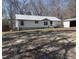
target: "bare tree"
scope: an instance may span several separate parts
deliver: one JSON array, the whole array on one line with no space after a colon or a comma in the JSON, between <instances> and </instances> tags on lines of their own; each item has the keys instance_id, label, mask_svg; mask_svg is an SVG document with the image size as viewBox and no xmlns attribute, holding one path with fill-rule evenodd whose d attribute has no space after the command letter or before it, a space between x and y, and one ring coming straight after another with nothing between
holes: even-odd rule
<instances>
[{"instance_id":1,"label":"bare tree","mask_svg":"<svg viewBox=\"0 0 79 59\"><path fill-rule=\"evenodd\" d=\"M71 18L76 17L76 0L69 0L68 7L67 6L67 11L70 17Z\"/></svg>"}]
</instances>

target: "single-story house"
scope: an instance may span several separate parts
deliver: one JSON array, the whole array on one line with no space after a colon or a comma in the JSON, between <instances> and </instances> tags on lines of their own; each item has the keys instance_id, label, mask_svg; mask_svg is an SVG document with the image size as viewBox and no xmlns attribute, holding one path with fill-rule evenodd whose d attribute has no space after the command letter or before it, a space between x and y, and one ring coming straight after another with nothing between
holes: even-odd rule
<instances>
[{"instance_id":1,"label":"single-story house","mask_svg":"<svg viewBox=\"0 0 79 59\"><path fill-rule=\"evenodd\" d=\"M26 15L16 14L15 17L15 28L24 28L22 29L31 28L40 28L51 27L55 27L61 25L61 21L60 23L61 20L55 17L43 16L38 16L30 15Z\"/></svg>"},{"instance_id":2,"label":"single-story house","mask_svg":"<svg viewBox=\"0 0 79 59\"><path fill-rule=\"evenodd\" d=\"M70 28L68 27L76 27L76 18L71 18L73 19L65 19L63 23L64 27Z\"/></svg>"}]
</instances>

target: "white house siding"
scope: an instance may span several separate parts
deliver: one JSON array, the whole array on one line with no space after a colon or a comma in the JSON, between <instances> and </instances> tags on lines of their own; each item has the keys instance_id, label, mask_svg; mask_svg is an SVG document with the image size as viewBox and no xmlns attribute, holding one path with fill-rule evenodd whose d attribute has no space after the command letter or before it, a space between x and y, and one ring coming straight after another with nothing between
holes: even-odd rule
<instances>
[{"instance_id":1,"label":"white house siding","mask_svg":"<svg viewBox=\"0 0 79 59\"><path fill-rule=\"evenodd\" d=\"M35 21L24 21L24 26L21 26L19 23L20 27L27 28L25 27L30 28L39 27L37 28L42 27L48 27L43 25L43 21L38 21L37 25L36 23L35 25Z\"/></svg>"},{"instance_id":2,"label":"white house siding","mask_svg":"<svg viewBox=\"0 0 79 59\"><path fill-rule=\"evenodd\" d=\"M19 21L16 21L16 27L23 28L36 28L47 27L52 27L60 24L59 23L58 21L51 21L53 22L52 25L53 26L50 26L50 21L48 20L38 21L38 23L36 25L34 20L27 21L29 20L25 20L24 23L24 24L25 25L21 26ZM44 21L47 21L48 23L48 25L44 25ZM18 26L18 24L19 24L19 25Z\"/></svg>"},{"instance_id":3,"label":"white house siding","mask_svg":"<svg viewBox=\"0 0 79 59\"><path fill-rule=\"evenodd\" d=\"M65 21L64 23L63 21L64 27L68 27L66 28L70 27L70 21Z\"/></svg>"},{"instance_id":4,"label":"white house siding","mask_svg":"<svg viewBox=\"0 0 79 59\"><path fill-rule=\"evenodd\" d=\"M60 21L53 21L53 26L57 26L62 24L61 23Z\"/></svg>"}]
</instances>

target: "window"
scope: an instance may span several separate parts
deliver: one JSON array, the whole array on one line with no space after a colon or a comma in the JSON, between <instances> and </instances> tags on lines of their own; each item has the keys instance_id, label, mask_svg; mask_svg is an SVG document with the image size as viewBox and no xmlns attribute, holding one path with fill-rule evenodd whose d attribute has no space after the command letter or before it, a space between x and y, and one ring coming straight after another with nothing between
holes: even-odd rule
<instances>
[{"instance_id":1,"label":"window","mask_svg":"<svg viewBox=\"0 0 79 59\"><path fill-rule=\"evenodd\" d=\"M35 24L38 24L38 21L35 21Z\"/></svg>"},{"instance_id":2,"label":"window","mask_svg":"<svg viewBox=\"0 0 79 59\"><path fill-rule=\"evenodd\" d=\"M50 21L50 25L52 25L52 21Z\"/></svg>"},{"instance_id":3,"label":"window","mask_svg":"<svg viewBox=\"0 0 79 59\"><path fill-rule=\"evenodd\" d=\"M24 21L21 20L20 23L20 25L24 26L22 25L24 25Z\"/></svg>"},{"instance_id":4,"label":"window","mask_svg":"<svg viewBox=\"0 0 79 59\"><path fill-rule=\"evenodd\" d=\"M44 25L48 25L48 22L44 22Z\"/></svg>"}]
</instances>

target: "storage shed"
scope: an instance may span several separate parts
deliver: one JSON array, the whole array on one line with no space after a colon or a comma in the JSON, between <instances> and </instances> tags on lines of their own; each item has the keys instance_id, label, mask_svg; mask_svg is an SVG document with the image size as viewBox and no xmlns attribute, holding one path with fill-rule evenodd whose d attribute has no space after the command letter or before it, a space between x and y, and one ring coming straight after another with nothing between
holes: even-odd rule
<instances>
[{"instance_id":1,"label":"storage shed","mask_svg":"<svg viewBox=\"0 0 79 59\"><path fill-rule=\"evenodd\" d=\"M73 19L65 19L63 23L64 27L76 27L76 18L71 18Z\"/></svg>"}]
</instances>

